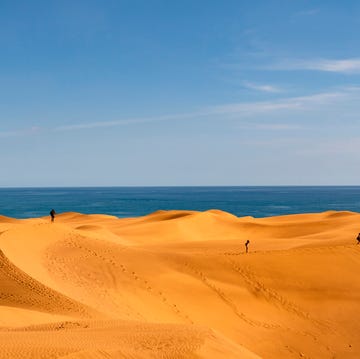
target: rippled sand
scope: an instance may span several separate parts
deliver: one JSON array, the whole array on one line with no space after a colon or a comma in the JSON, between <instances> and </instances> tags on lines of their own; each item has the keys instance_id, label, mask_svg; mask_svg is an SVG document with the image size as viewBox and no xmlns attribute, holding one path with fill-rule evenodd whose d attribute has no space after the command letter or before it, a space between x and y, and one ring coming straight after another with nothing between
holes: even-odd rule
<instances>
[{"instance_id":1,"label":"rippled sand","mask_svg":"<svg viewBox=\"0 0 360 359\"><path fill-rule=\"evenodd\" d=\"M239 218L224 212L213 210L205 212L185 211L159 211L144 217L123 219L110 216L67 213L57 216L54 224L47 217L22 220L0 217L0 358L237 358L360 358L360 248L355 239L360 229L360 214L349 212L328 212L257 219L250 217ZM249 254L245 253L244 242L250 239Z\"/></svg>"}]
</instances>

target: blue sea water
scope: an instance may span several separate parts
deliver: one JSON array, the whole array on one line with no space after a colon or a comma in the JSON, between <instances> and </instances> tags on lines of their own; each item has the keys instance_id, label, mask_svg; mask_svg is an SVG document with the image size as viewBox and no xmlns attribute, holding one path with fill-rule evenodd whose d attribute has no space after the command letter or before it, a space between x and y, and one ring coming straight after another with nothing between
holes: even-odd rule
<instances>
[{"instance_id":1,"label":"blue sea water","mask_svg":"<svg viewBox=\"0 0 360 359\"><path fill-rule=\"evenodd\" d=\"M210 209L218 209L229 212L237 216L246 216L263 217L296 213L310 213L328 210L346 210L360 212L360 186L332 187L305 187L281 186L279 187L116 187L72 188L0 188L0 215L21 218L37 217L48 215L51 208L55 209L57 213L72 211L90 214L97 213L114 215L120 217L134 217L148 214L160 209L165 210L179 209L204 211Z\"/></svg>"}]
</instances>

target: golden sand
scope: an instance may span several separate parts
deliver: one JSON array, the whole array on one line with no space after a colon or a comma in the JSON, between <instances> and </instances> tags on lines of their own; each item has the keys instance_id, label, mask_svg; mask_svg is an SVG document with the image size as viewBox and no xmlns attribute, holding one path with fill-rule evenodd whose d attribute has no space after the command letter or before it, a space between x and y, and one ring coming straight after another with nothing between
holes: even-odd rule
<instances>
[{"instance_id":1,"label":"golden sand","mask_svg":"<svg viewBox=\"0 0 360 359\"><path fill-rule=\"evenodd\" d=\"M57 216L53 224L48 218L17 220L0 216L0 358L66 358L70 359L115 358L304 358L360 358L360 248L355 239L360 229L360 214L348 212L328 212L257 219L250 217L239 218L218 210L204 212L186 211L159 211L144 217L121 219L111 216L68 213ZM245 253L245 240L250 240L249 253Z\"/></svg>"}]
</instances>

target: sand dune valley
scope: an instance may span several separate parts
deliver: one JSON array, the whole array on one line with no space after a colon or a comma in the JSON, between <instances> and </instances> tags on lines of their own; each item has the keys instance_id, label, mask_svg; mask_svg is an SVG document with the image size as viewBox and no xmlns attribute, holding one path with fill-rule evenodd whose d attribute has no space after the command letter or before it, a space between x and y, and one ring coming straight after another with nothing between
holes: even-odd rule
<instances>
[{"instance_id":1,"label":"sand dune valley","mask_svg":"<svg viewBox=\"0 0 360 359\"><path fill-rule=\"evenodd\" d=\"M267 218L237 217L223 211L211 210L206 212L184 211L159 211L143 217L120 219L107 215L59 214L52 224L48 217L20 220L0 216L0 358L62 358L66 359L117 358L360 358L360 248L355 239L360 227L360 213L330 211L314 214L291 215ZM245 253L244 242L250 239L249 254Z\"/></svg>"}]
</instances>

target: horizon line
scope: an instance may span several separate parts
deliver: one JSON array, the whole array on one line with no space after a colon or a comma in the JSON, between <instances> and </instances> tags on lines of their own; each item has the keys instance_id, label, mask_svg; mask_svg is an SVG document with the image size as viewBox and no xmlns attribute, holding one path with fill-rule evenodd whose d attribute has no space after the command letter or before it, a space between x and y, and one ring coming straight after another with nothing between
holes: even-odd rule
<instances>
[{"instance_id":1,"label":"horizon line","mask_svg":"<svg viewBox=\"0 0 360 359\"><path fill-rule=\"evenodd\" d=\"M360 187L360 184L306 184L302 185L292 184L265 184L261 185L257 184L258 185L103 185L67 186L0 186L0 190L5 189L62 189L77 188L81 189L102 188L195 188L209 188L232 187Z\"/></svg>"}]
</instances>

